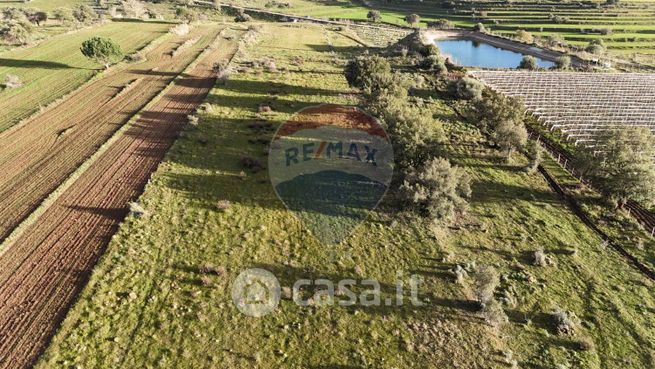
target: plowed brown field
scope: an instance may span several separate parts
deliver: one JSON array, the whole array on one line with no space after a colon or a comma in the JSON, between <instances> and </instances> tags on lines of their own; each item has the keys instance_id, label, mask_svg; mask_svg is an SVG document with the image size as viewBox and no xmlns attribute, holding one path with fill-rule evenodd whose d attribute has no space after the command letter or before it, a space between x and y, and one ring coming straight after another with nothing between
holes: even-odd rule
<instances>
[{"instance_id":1,"label":"plowed brown field","mask_svg":"<svg viewBox=\"0 0 655 369\"><path fill-rule=\"evenodd\" d=\"M0 241L9 235L14 228L23 220L82 163L149 101L154 97L194 60L198 55L216 36L221 29L217 26L202 25L194 27L188 35L182 37L171 35L147 53L145 62L124 65L112 70L102 78L88 84L54 108L22 124L0 134ZM197 43L172 57L172 51L187 40L200 37ZM119 94L122 89L131 82L135 83L129 90Z\"/></svg>"},{"instance_id":2,"label":"plowed brown field","mask_svg":"<svg viewBox=\"0 0 655 369\"><path fill-rule=\"evenodd\" d=\"M127 213L126 204L137 197L179 132L186 123L186 116L194 111L214 85L215 79L211 69L214 62L230 58L236 50L236 41L222 40L219 47L203 55L199 63L149 108L142 112L139 118L34 222L25 229L0 258L0 368L23 368L31 366L54 333L77 294L84 285L90 272L121 221ZM101 126L113 126L100 114L91 114L94 118L74 135L90 147L94 147L101 137L107 137L106 128L101 135L93 131L101 129L96 122L102 120ZM40 152L41 158L33 163L29 158L20 158L34 168L48 167L51 152ZM74 140L68 144L70 152L79 154L83 151ZM218 29L205 29L206 33L215 37ZM46 170L39 180L58 170ZM46 143L53 140L51 136L41 135ZM129 115L123 110L119 115L125 120ZM26 201L26 195L16 197L16 201ZM68 161L61 159L61 165L68 168ZM97 113L105 107L93 105ZM3 157L3 166L12 162ZM162 66L168 60L162 56ZM51 179L43 183L57 182Z\"/></svg>"}]
</instances>

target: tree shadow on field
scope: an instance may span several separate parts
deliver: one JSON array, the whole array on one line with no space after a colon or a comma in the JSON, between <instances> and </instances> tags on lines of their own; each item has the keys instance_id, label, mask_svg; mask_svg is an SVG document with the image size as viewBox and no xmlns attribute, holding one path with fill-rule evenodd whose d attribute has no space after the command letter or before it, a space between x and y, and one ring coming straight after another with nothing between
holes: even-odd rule
<instances>
[{"instance_id":1,"label":"tree shadow on field","mask_svg":"<svg viewBox=\"0 0 655 369\"><path fill-rule=\"evenodd\" d=\"M500 182L485 180L478 180L472 184L472 201L482 203L504 203L509 201L524 200L548 204L559 204L560 202L554 193L546 191L539 191L525 187L508 184Z\"/></svg>"},{"instance_id":2,"label":"tree shadow on field","mask_svg":"<svg viewBox=\"0 0 655 369\"><path fill-rule=\"evenodd\" d=\"M148 23L157 24L169 24L172 26L176 24L174 23L169 21L163 20L146 20L146 21L138 19L120 18L115 18L111 20L113 21L111 22L131 23L139 23L150 24ZM159 33L166 33L166 31L163 31Z\"/></svg>"},{"instance_id":3,"label":"tree shadow on field","mask_svg":"<svg viewBox=\"0 0 655 369\"><path fill-rule=\"evenodd\" d=\"M317 52L333 52L348 55L348 56L353 55L362 51L362 46L334 46L322 44L311 44L306 46L310 47L313 50Z\"/></svg>"},{"instance_id":4,"label":"tree shadow on field","mask_svg":"<svg viewBox=\"0 0 655 369\"><path fill-rule=\"evenodd\" d=\"M156 71L144 69L138 69L136 70L131 70L132 73L137 74L157 76L166 76L175 77L179 75L175 72ZM179 74L181 77L185 77L188 75L184 73L181 74Z\"/></svg>"},{"instance_id":5,"label":"tree shadow on field","mask_svg":"<svg viewBox=\"0 0 655 369\"><path fill-rule=\"evenodd\" d=\"M0 67L20 68L33 69L86 69L84 68L74 67L67 64L56 62L35 60L17 59L0 58Z\"/></svg>"},{"instance_id":6,"label":"tree shadow on field","mask_svg":"<svg viewBox=\"0 0 655 369\"><path fill-rule=\"evenodd\" d=\"M293 85L277 82L267 81L241 80L236 79L229 81L226 85L221 86L221 90L229 91L244 94L269 95L280 95L294 93L305 95L313 95L336 96L349 92L345 89L344 91L311 87Z\"/></svg>"},{"instance_id":7,"label":"tree shadow on field","mask_svg":"<svg viewBox=\"0 0 655 369\"><path fill-rule=\"evenodd\" d=\"M358 282L348 288L361 299L362 294L366 294L368 299L368 293L372 291L372 286L360 283L369 277L343 273L339 274L316 270L311 268L299 268L277 264L256 264L251 267L264 269L272 273L278 280L281 286L292 288L297 280L308 280L327 279L335 285L335 305L352 313L359 312L373 315L386 316L394 316L406 318L436 314L442 319L469 323L483 323L483 319L473 313L476 309L471 301L438 297L428 293L419 286L416 296L423 304L415 306L410 299L410 291L408 285L409 280L403 280L405 287L403 293L403 305L396 305L396 285L378 281L380 294L380 305L365 306L359 301L353 306L340 306L337 302L345 299L344 295L336 292L340 280L354 280ZM322 289L314 285L301 287L300 292L304 301Z\"/></svg>"}]
</instances>

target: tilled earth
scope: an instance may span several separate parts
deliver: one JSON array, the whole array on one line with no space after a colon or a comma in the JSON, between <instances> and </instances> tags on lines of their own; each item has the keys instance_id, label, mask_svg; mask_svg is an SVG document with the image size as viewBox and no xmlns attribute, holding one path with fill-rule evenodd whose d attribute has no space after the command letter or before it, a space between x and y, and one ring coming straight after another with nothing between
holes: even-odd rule
<instances>
[{"instance_id":1,"label":"tilled earth","mask_svg":"<svg viewBox=\"0 0 655 369\"><path fill-rule=\"evenodd\" d=\"M56 330L127 211L127 203L137 197L186 122L214 85L215 77L212 67L215 62L229 59L236 51L236 40L221 40L218 46L202 56L198 64L178 81L132 125L33 223L29 225L0 257L0 368L27 368L34 363ZM85 118L76 121L74 130L58 144L52 134L66 124L63 119L42 123L40 130L35 124L27 125L4 136L0 140L15 143L3 151L1 164L3 188L2 201L3 233L21 216L10 217L15 213L27 214L40 199L95 148L135 112L170 81L218 34L220 28L207 26L197 30L203 34L201 41L203 45L187 51L183 63L172 60L165 54L178 43L166 42L149 54L153 64L159 60L159 73L145 73L140 75L149 81L142 89L136 88L118 102L111 101L111 87L117 81L98 81L86 93L82 92L57 108L59 114L68 114L73 109L84 112ZM119 80L126 81L147 64L143 63ZM10 149L19 154L10 161L7 153ZM49 150L39 150L39 146L53 142ZM28 133L36 134L41 140L30 137ZM185 38L198 37L191 34Z\"/></svg>"}]
</instances>

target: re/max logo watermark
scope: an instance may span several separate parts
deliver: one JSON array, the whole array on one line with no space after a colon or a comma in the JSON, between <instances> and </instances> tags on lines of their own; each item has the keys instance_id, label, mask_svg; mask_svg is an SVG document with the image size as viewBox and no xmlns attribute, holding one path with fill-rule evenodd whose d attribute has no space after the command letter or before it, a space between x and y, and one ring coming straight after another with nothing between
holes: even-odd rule
<instances>
[{"instance_id":1,"label":"re/max logo watermark","mask_svg":"<svg viewBox=\"0 0 655 369\"><path fill-rule=\"evenodd\" d=\"M287 168L293 164L297 164L301 161L307 161L325 158L351 159L357 161L369 163L373 165L377 165L376 158L377 149L373 148L368 145L354 142L349 143L340 141L332 142L323 141L319 143L312 142L303 144L299 147L290 147L285 150L285 160ZM344 155L345 148L347 149Z\"/></svg>"}]
</instances>

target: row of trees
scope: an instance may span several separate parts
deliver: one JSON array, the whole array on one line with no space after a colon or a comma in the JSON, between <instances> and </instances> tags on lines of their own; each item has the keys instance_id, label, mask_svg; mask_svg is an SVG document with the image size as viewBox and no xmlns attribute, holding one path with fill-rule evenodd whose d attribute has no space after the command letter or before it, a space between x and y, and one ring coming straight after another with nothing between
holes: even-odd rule
<instances>
[{"instance_id":1,"label":"row of trees","mask_svg":"<svg viewBox=\"0 0 655 369\"><path fill-rule=\"evenodd\" d=\"M618 129L601 131L596 137L594 144L589 146L580 148L576 154L574 165L583 177L589 179L596 188L600 190L611 203L617 206L622 206L629 200L634 200L652 206L655 202L655 137L647 127L623 127Z\"/></svg>"},{"instance_id":2,"label":"row of trees","mask_svg":"<svg viewBox=\"0 0 655 369\"><path fill-rule=\"evenodd\" d=\"M487 88L478 80L468 77L464 77L450 83L449 88L452 95L457 98L468 101L467 108L464 113L469 121L474 122L478 129L490 139L492 143L505 153L507 161L511 160L513 152L524 148L528 139L527 131L525 126L526 112L524 104L519 98L509 97Z\"/></svg>"},{"instance_id":3,"label":"row of trees","mask_svg":"<svg viewBox=\"0 0 655 369\"><path fill-rule=\"evenodd\" d=\"M574 166L582 176L590 181L613 205L621 206L629 200L633 200L649 205L655 203L655 137L647 127L625 127L602 131L596 135L594 145L581 147L577 150L574 162ZM529 141L525 123L527 117L525 107L520 99L507 96L484 87L481 82L471 78L466 77L451 83L451 92L455 97L469 101L465 114L498 148L506 153L506 157L509 161L514 151L521 150L527 155L530 161L526 168L527 172L534 172L541 160L542 150L535 141Z\"/></svg>"},{"instance_id":4,"label":"row of trees","mask_svg":"<svg viewBox=\"0 0 655 369\"><path fill-rule=\"evenodd\" d=\"M429 109L417 103L413 103L409 91L414 82L411 78L401 73L393 71L387 59L377 56L363 56L350 61L346 66L345 75L350 85L361 89L365 93L367 109L378 117L385 127L393 143L396 168L395 183L398 195L405 205L429 217L436 222L448 222L458 211L462 211L471 192L469 176L460 168L451 165L449 161L439 155L438 145L444 138L442 123L433 117Z\"/></svg>"}]
</instances>

